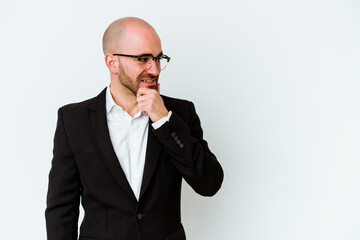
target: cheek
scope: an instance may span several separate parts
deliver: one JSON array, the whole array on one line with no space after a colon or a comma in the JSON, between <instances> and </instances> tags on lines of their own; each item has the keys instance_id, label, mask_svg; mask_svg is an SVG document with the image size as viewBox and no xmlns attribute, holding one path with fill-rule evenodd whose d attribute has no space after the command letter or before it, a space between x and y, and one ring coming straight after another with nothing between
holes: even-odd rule
<instances>
[{"instance_id":1,"label":"cheek","mask_svg":"<svg viewBox=\"0 0 360 240\"><path fill-rule=\"evenodd\" d=\"M142 71L138 72L137 79L139 80L143 78L148 78L149 77L149 73L148 75L145 71L140 72Z\"/></svg>"},{"instance_id":2,"label":"cheek","mask_svg":"<svg viewBox=\"0 0 360 240\"><path fill-rule=\"evenodd\" d=\"M140 70L134 67L130 68L125 69L126 73L127 76L133 81L139 81L139 78L140 80L143 74L144 73Z\"/></svg>"}]
</instances>

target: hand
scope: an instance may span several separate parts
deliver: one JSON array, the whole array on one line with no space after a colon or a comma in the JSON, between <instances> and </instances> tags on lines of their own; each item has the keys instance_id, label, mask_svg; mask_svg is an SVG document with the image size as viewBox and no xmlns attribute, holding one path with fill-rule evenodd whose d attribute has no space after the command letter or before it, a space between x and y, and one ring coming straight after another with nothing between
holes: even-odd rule
<instances>
[{"instance_id":1,"label":"hand","mask_svg":"<svg viewBox=\"0 0 360 240\"><path fill-rule=\"evenodd\" d=\"M159 93L160 86L159 85L161 84L158 84L157 90L144 87L140 88L139 89L137 93L137 99L138 107L141 112L145 114L148 114L150 118L153 122L155 122L168 115L168 111L165 106L163 101Z\"/></svg>"}]
</instances>

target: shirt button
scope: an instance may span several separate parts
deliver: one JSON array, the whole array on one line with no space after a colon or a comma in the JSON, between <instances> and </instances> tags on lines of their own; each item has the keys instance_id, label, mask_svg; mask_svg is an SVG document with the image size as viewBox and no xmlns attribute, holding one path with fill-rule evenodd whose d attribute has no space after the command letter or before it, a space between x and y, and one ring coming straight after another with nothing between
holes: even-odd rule
<instances>
[{"instance_id":1,"label":"shirt button","mask_svg":"<svg viewBox=\"0 0 360 240\"><path fill-rule=\"evenodd\" d=\"M137 219L140 220L143 218L143 215L140 213L137 214Z\"/></svg>"}]
</instances>

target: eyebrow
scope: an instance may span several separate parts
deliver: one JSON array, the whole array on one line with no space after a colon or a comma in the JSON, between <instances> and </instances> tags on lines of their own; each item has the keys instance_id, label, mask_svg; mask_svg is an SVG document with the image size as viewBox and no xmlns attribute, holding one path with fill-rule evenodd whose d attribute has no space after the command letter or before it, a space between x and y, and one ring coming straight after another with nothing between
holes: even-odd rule
<instances>
[{"instance_id":1,"label":"eyebrow","mask_svg":"<svg viewBox=\"0 0 360 240\"><path fill-rule=\"evenodd\" d=\"M142 53L138 56L153 56L154 57L151 53ZM156 58L163 55L163 53L161 50L160 54L159 54L154 58Z\"/></svg>"}]
</instances>

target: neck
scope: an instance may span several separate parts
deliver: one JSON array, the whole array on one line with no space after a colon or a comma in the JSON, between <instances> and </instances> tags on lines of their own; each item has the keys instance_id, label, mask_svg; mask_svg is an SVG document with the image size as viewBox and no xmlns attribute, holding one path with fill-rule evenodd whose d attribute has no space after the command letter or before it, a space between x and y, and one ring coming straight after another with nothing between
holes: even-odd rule
<instances>
[{"instance_id":1,"label":"neck","mask_svg":"<svg viewBox=\"0 0 360 240\"><path fill-rule=\"evenodd\" d=\"M118 86L115 84L111 84L110 87L110 92L116 104L118 105L131 116L134 117L139 110L137 104L137 98L135 94L128 89L121 85L122 86Z\"/></svg>"}]
</instances>

